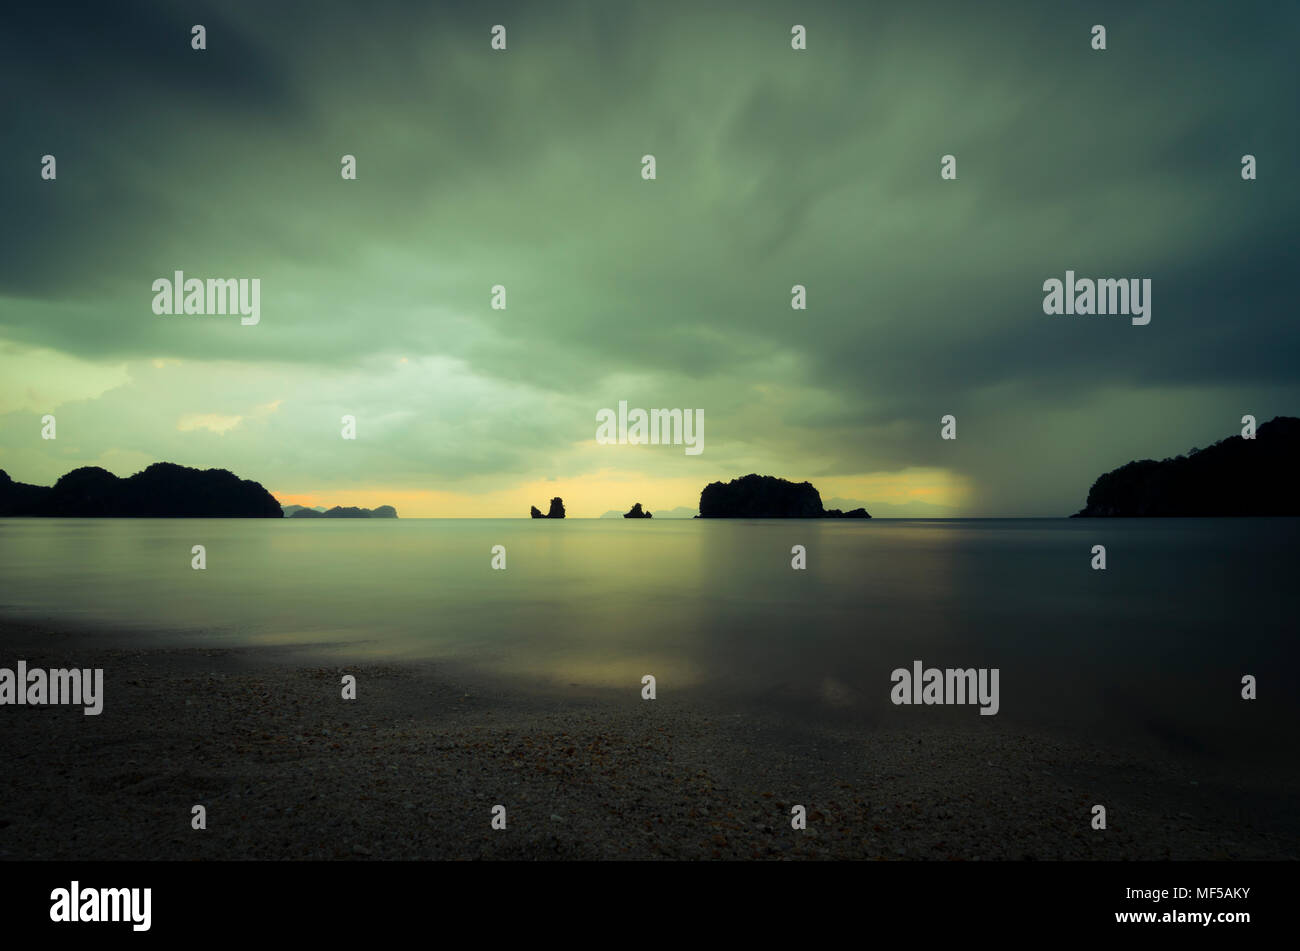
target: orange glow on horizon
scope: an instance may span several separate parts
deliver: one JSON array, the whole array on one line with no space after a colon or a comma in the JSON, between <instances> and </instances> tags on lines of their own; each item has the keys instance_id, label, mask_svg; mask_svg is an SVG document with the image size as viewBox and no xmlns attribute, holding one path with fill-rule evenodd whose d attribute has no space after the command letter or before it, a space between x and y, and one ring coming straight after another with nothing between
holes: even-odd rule
<instances>
[{"instance_id":1,"label":"orange glow on horizon","mask_svg":"<svg viewBox=\"0 0 1300 951\"><path fill-rule=\"evenodd\" d=\"M641 474L605 470L569 479L535 480L495 491L466 491L396 488L323 489L318 491L284 493L271 490L279 502L309 507L357 506L368 508L392 504L402 518L528 518L530 505L547 512L551 497L562 497L569 517L596 518L609 511L625 512L639 501L650 513L681 507L696 508L703 485L720 478L723 482L742 474L664 479ZM960 509L971 492L965 478L943 469L909 469L844 477L808 478L819 490L824 503L833 498L897 504L915 499ZM791 476L792 481L806 481L804 476Z\"/></svg>"}]
</instances>

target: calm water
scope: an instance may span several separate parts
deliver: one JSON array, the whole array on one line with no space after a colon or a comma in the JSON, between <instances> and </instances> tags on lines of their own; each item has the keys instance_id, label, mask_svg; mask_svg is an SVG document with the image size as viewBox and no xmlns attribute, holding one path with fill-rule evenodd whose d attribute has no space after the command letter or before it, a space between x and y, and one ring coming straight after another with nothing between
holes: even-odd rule
<instances>
[{"instance_id":1,"label":"calm water","mask_svg":"<svg viewBox=\"0 0 1300 951\"><path fill-rule=\"evenodd\" d=\"M642 674L656 674L661 698L677 690L705 690L737 701L779 705L793 716L848 718L868 724L905 716L977 716L974 708L895 707L889 703L890 672L919 658L929 667L1000 667L1001 723L1107 731L1194 753L1248 749L1292 734L1300 710L1296 648L1300 520L873 520L869 522L655 520L140 520L2 519L0 523L0 616L128 633L142 645L335 644L359 656L438 658L539 691L575 684L638 689ZM1252 704L1237 697L1244 672L1260 678L1260 699ZM1089 569L1093 544L1107 545L1108 570ZM791 545L807 546L808 570L791 570ZM206 545L207 571L190 569L193 544ZM507 571L491 570L491 547L507 547Z\"/></svg>"}]
</instances>

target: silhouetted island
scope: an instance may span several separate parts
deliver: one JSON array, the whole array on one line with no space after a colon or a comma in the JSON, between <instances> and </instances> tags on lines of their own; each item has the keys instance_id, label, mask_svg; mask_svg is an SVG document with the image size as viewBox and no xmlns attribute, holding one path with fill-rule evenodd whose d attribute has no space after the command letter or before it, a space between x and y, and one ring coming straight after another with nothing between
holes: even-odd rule
<instances>
[{"instance_id":1,"label":"silhouetted island","mask_svg":"<svg viewBox=\"0 0 1300 951\"><path fill-rule=\"evenodd\" d=\"M824 510L818 490L807 482L797 484L775 477L750 474L727 483L717 482L711 483L702 490L698 518L871 518L863 507L845 513L838 509Z\"/></svg>"},{"instance_id":2,"label":"silhouetted island","mask_svg":"<svg viewBox=\"0 0 1300 951\"><path fill-rule=\"evenodd\" d=\"M643 511L641 503L637 502L633 506L631 510L623 515L623 518L632 519L648 519L653 518L653 514L647 511Z\"/></svg>"},{"instance_id":3,"label":"silhouetted island","mask_svg":"<svg viewBox=\"0 0 1300 951\"><path fill-rule=\"evenodd\" d=\"M336 506L327 510L321 511L309 508L300 508L289 517L298 518L398 518L395 507L384 505L373 509L354 507L344 507Z\"/></svg>"},{"instance_id":4,"label":"silhouetted island","mask_svg":"<svg viewBox=\"0 0 1300 951\"><path fill-rule=\"evenodd\" d=\"M293 504L282 505L282 509L285 517L288 518L292 517L299 511L304 509L322 514L327 510L324 506L309 507Z\"/></svg>"},{"instance_id":5,"label":"silhouetted island","mask_svg":"<svg viewBox=\"0 0 1300 951\"><path fill-rule=\"evenodd\" d=\"M14 482L7 473L0 469L0 516L105 517L241 517L280 518L284 516L279 502L259 483L241 479L225 469L200 470L169 463L156 463L124 480L100 467L80 467L65 474L51 488Z\"/></svg>"},{"instance_id":6,"label":"silhouetted island","mask_svg":"<svg viewBox=\"0 0 1300 951\"><path fill-rule=\"evenodd\" d=\"M561 519L565 518L565 510L563 502L560 497L556 497L551 500L548 513L544 515L534 506L530 507L530 516L533 518L556 518Z\"/></svg>"},{"instance_id":7,"label":"silhouetted island","mask_svg":"<svg viewBox=\"0 0 1300 951\"><path fill-rule=\"evenodd\" d=\"M1277 417L1259 426L1253 440L1234 435L1203 449L1192 449L1189 454L1166 459L1134 461L1102 475L1092 485L1084 508L1072 517L1127 517L1300 516L1300 498L1294 491L1295 477L1300 460L1300 417Z\"/></svg>"}]
</instances>

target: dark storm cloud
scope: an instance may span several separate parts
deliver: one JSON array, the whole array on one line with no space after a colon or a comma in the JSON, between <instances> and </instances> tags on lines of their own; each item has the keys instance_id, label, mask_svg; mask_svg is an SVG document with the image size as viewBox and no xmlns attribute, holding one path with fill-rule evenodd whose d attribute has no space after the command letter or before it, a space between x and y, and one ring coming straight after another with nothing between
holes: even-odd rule
<instances>
[{"instance_id":1,"label":"dark storm cloud","mask_svg":"<svg viewBox=\"0 0 1300 951\"><path fill-rule=\"evenodd\" d=\"M1294 179L1296 6L1079 2L1035 4L515 4L381 3L352 6L257 4L22 7L0 39L10 142L0 159L6 215L0 225L0 337L93 360L232 360L262 375L290 366L301 401L325 400L336 377L410 357L449 357L472 381L554 396L560 426L501 419L435 462L439 473L524 470L570 427L580 441L594 409L644 392L647 405L707 406L718 465L805 466L804 475L943 466L973 481L988 512L1070 509L1078 487L1059 488L1120 453L1177 451L1227 434L1234 415L1295 411L1294 239L1300 191ZM193 276L261 276L265 319L256 329L154 317L148 284L178 267ZM1153 322L1044 316L1042 281L1078 276L1153 279ZM414 472L430 461L427 392L391 388L376 375L359 401L412 415L389 428L392 456ZM1006 473L1005 459L1031 432L1047 470ZM970 441L940 443L937 418L956 412ZM470 402L476 414L518 409L501 393ZM60 180L42 183L36 172L42 153L58 155ZM492 24L508 25L509 52L488 50ZM339 156L358 155L359 180L340 182ZM789 50L791 23L809 27L808 51ZM1240 180L1241 154L1258 155L1260 180ZM208 26L209 50L190 50L189 26ZM939 157L957 155L958 180L940 181ZM640 180L641 154L656 154L659 180ZM809 310L790 311L792 284L807 285ZM509 309L489 309L488 289L507 285ZM1107 25L1108 50L1089 48L1091 24Z\"/></svg>"},{"instance_id":2,"label":"dark storm cloud","mask_svg":"<svg viewBox=\"0 0 1300 951\"><path fill-rule=\"evenodd\" d=\"M161 238L153 226L170 219L175 208L148 187L149 171L214 119L226 117L253 127L293 126L309 106L291 91L285 56L242 32L218 5L183 6L130 0L126 2L17 4L7 11L0 35L0 83L6 91L6 147L0 155L0 181L4 182L5 223L0 232L0 293L51 298L65 296L130 267L134 250L143 241ZM56 155L62 180L55 189L34 174L44 153ZM191 49L191 25L201 23L209 30L209 48L200 54ZM234 153L239 141L224 143Z\"/></svg>"}]
</instances>

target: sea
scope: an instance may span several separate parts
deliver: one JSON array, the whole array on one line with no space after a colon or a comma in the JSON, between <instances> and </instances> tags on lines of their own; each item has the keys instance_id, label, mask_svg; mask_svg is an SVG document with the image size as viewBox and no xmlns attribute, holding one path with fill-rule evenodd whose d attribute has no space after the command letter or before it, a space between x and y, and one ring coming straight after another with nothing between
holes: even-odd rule
<instances>
[{"instance_id":1,"label":"sea","mask_svg":"<svg viewBox=\"0 0 1300 951\"><path fill-rule=\"evenodd\" d=\"M874 519L870 520L376 519L0 519L0 651L5 618L51 630L95 631L107 644L146 647L295 647L329 656L331 663L430 660L522 691L562 692L572 688L640 692L646 675L654 676L658 701L694 696L772 711L795 722L825 721L868 730L915 717L981 719L976 706L911 706L894 703L895 671L914 667L998 670L998 723L1153 745L1187 757L1250 757L1293 746L1300 705L1297 608L1300 603L1300 519ZM1255 699L1242 697L1246 677L1254 678Z\"/></svg>"}]
</instances>

